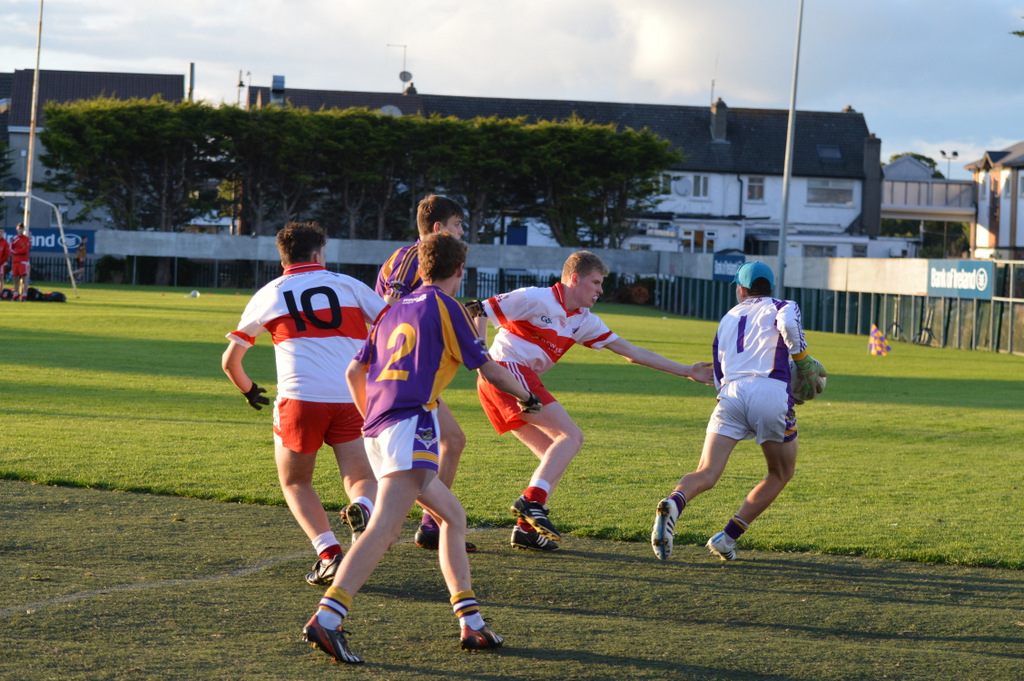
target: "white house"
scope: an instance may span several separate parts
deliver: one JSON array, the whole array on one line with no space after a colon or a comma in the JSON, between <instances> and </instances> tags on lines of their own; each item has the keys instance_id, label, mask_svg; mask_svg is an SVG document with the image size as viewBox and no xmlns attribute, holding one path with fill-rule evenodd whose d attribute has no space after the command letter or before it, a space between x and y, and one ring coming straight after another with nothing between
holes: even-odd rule
<instances>
[{"instance_id":1,"label":"white house","mask_svg":"<svg viewBox=\"0 0 1024 681\"><path fill-rule=\"evenodd\" d=\"M977 199L977 210L971 226L971 257L1018 260L1024 258L1024 177L1021 172L1024 167L1024 141L1000 151L987 151L982 158L965 166L973 175Z\"/></svg>"},{"instance_id":2,"label":"white house","mask_svg":"<svg viewBox=\"0 0 1024 681\"><path fill-rule=\"evenodd\" d=\"M710 109L684 108L689 119L686 132L676 142L685 159L664 176L664 194L657 212L637 220L627 248L695 252L737 251L753 255L777 255L782 216L788 111L728 108L720 98ZM880 141L869 132L863 116L847 106L842 112L797 112L794 127L794 146L787 221L787 257L884 257L913 255L916 250L912 241L879 238L881 182Z\"/></svg>"}]
</instances>

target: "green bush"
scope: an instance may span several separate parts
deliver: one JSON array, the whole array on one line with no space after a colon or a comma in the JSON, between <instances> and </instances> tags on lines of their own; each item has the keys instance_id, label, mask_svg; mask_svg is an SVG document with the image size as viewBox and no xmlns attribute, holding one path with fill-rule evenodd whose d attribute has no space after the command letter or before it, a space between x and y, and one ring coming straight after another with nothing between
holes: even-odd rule
<instances>
[{"instance_id":1,"label":"green bush","mask_svg":"<svg viewBox=\"0 0 1024 681\"><path fill-rule=\"evenodd\" d=\"M97 260L95 267L95 279L97 283L105 283L120 284L124 282L127 274L127 258L119 258L109 255L104 255Z\"/></svg>"}]
</instances>

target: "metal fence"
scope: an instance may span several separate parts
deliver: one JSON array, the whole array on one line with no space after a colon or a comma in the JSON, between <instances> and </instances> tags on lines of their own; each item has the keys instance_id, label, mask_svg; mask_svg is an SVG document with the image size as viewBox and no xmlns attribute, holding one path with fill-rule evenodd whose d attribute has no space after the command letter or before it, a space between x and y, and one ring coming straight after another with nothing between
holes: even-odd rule
<instances>
[{"instance_id":1,"label":"metal fence","mask_svg":"<svg viewBox=\"0 0 1024 681\"><path fill-rule=\"evenodd\" d=\"M823 290L786 287L784 297L800 304L805 330L860 335L869 335L872 324L881 329L889 341L909 342L930 346L1024 354L1024 263L1002 263L996 267L996 291L1004 294L988 300ZM679 315L717 321L735 304L735 285L729 282L677 277L656 280L653 304L661 309Z\"/></svg>"},{"instance_id":2,"label":"metal fence","mask_svg":"<svg viewBox=\"0 0 1024 681\"><path fill-rule=\"evenodd\" d=\"M874 324L893 342L910 342L935 347L947 347L1024 354L1024 261L996 263L993 299L989 300L842 291L786 287L785 298L795 300L801 307L805 330L868 336ZM605 283L606 299L620 287L641 282L651 290L651 304L662 310L688 317L717 321L736 303L733 283L688 277L644 278L634 274L611 273ZM256 289L282 274L278 261L226 261L173 258L171 275L174 287ZM518 270L483 271L469 270L458 293L459 297L484 298L525 286L551 286L557 278ZM117 260L112 271L110 261L87 259L82 282L101 280L116 283L155 284L155 257L133 257ZM68 281L67 266L62 256L32 258L32 278L37 281ZM348 274L373 287L377 272L377 266L328 263L330 269Z\"/></svg>"}]
</instances>

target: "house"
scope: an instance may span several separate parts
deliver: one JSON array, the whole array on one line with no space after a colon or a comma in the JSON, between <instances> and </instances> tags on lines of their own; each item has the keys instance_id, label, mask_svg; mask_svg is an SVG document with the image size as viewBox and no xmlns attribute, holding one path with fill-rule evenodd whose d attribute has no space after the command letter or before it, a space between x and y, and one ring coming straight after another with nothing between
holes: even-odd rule
<instances>
[{"instance_id":1,"label":"house","mask_svg":"<svg viewBox=\"0 0 1024 681\"><path fill-rule=\"evenodd\" d=\"M272 87L250 87L248 106L259 107L287 102L293 106L312 109L363 107L395 115L412 114L452 116L460 118L525 116L530 120L565 120L574 114L585 120L639 130L646 128L670 141L684 158L663 177L663 194L655 210L633 218L624 248L692 252L736 251L756 255L774 255L778 252L788 125L788 111L759 109L731 109L720 99L709 107L434 95L420 93L410 86L405 93L382 93L287 89L282 76L276 76ZM914 242L879 238L882 183L879 141L869 130L863 115L848 107L840 112L797 112L788 217L787 256L884 256L913 254ZM544 245L539 232L530 231L529 245Z\"/></svg>"},{"instance_id":2,"label":"house","mask_svg":"<svg viewBox=\"0 0 1024 681\"><path fill-rule=\"evenodd\" d=\"M965 166L972 173L977 197L977 210L971 226L970 243L972 257L1017 260L1024 259L1024 174L1024 141L1002 150L986 152L982 158Z\"/></svg>"},{"instance_id":3,"label":"house","mask_svg":"<svg viewBox=\"0 0 1024 681\"><path fill-rule=\"evenodd\" d=\"M39 80L36 128L37 135L45 125L44 106L50 102L68 102L105 96L119 99L148 98L157 95L170 102L182 101L184 95L185 77L177 75L60 71L40 70ZM0 73L0 134L6 133L14 164L11 170L15 180L5 190L24 191L26 181L34 70L17 70L10 74ZM57 205L64 215L76 215L65 195L43 192L35 183L46 179L48 172L39 161L42 149L37 140L33 155L35 159L33 170L33 193L40 197ZM32 206L30 231L43 228L56 227L56 218L51 209L39 204ZM15 200L7 199L2 205L2 224L11 228L23 219L24 204L22 199ZM106 224L100 215L92 221L81 224L86 228L101 228Z\"/></svg>"}]
</instances>

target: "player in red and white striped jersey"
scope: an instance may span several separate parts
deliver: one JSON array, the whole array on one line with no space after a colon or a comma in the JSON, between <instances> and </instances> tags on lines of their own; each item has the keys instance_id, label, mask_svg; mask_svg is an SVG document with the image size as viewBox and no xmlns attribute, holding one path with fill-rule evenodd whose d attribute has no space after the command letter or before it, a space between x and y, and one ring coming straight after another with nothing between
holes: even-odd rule
<instances>
[{"instance_id":1,"label":"player in red and white striped jersey","mask_svg":"<svg viewBox=\"0 0 1024 681\"><path fill-rule=\"evenodd\" d=\"M519 519L510 541L514 547L549 551L557 548L560 535L548 518L547 500L583 443L583 434L564 408L544 387L539 376L549 369L576 343L597 350L608 349L633 363L707 384L713 381L712 364L707 362L684 365L633 344L615 334L590 310L603 292L602 283L609 270L598 256L584 250L571 255L564 265L561 282L549 288L529 287L468 304L471 313L485 314L498 331L489 351L492 358L508 368L545 406L539 414L522 413L515 401L483 380L478 378L478 392L484 411L499 434L512 431L541 461L523 495L513 503L512 512Z\"/></svg>"},{"instance_id":2,"label":"player in red and white striped jersey","mask_svg":"<svg viewBox=\"0 0 1024 681\"><path fill-rule=\"evenodd\" d=\"M341 547L331 528L322 504L312 484L316 454L324 443L333 449L350 503L349 509L362 518L352 525L354 530L372 514L377 485L365 453L361 436L362 420L345 381L344 371L369 334L367 328L385 306L374 291L354 278L325 269L326 234L317 224L292 222L278 232L277 243L285 273L260 289L248 303L237 329L226 336L231 341L221 360L225 373L256 410L269 403L262 388L249 378L243 367L243 357L262 333L269 332L275 349L278 391L274 406L275 455L280 483L288 506L319 556L306 580L312 584L329 584L341 561ZM345 520L352 521L351 511Z\"/></svg>"}]
</instances>

